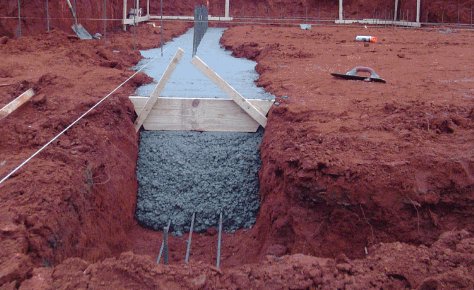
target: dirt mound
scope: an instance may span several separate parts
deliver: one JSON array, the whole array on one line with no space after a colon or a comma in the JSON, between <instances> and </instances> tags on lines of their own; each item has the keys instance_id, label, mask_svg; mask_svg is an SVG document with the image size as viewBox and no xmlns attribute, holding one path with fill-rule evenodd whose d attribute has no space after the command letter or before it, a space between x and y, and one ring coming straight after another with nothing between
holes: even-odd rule
<instances>
[{"instance_id":1,"label":"dirt mound","mask_svg":"<svg viewBox=\"0 0 474 290\"><path fill-rule=\"evenodd\" d=\"M2 250L0 254L1 282L24 278L30 273L32 264L47 266L59 263L70 256L78 256L94 261L129 249L130 243L127 233L134 224L134 215L137 186L135 172L137 153L137 138L133 125L135 113L127 97L139 85L147 81L147 77L139 76L127 84L113 96L60 138L17 173L0 186L0 243ZM79 41L61 32L57 31L37 37L26 37L19 40L11 40L0 46L2 83L9 84L0 88L0 108L28 88L33 87L37 93L32 100L3 120L0 133L0 176L4 176L132 74L129 68L141 58L138 52L132 50L132 35L128 33L119 33L105 41ZM151 46L157 44L160 36L153 34L154 28L146 24L141 27L143 38L140 46ZM165 30L167 39L185 30L187 25L181 24ZM12 270L22 274L8 275Z\"/></svg>"},{"instance_id":2,"label":"dirt mound","mask_svg":"<svg viewBox=\"0 0 474 290\"><path fill-rule=\"evenodd\" d=\"M21 283L20 289L81 288L104 288L123 289L279 289L306 289L314 287L321 289L406 289L472 289L474 285L474 271L472 263L474 259L474 238L466 231L446 232L430 249L423 246L417 247L399 243L376 245L364 260L350 260L342 255L335 259L325 259L301 255L287 256L279 258L270 255L260 265L252 264L220 271L210 266L199 263L192 263L186 266L180 265L165 266L156 264L146 256L138 256L131 253L122 253L120 257L108 259L97 263L89 263L78 258L69 259L54 268L35 268L31 274L31 278Z\"/></svg>"},{"instance_id":3,"label":"dirt mound","mask_svg":"<svg viewBox=\"0 0 474 290\"><path fill-rule=\"evenodd\" d=\"M387 30L369 29L368 34L383 36L381 43L367 47L351 41L360 29L331 29L319 28L313 31L303 31L296 28L255 27L233 28L225 33L222 43L236 55L257 59L260 78L257 83L279 97L280 106L271 111L262 146L262 168L260 174L262 201L255 231L262 249L280 248L285 253L304 253L320 256L335 256L341 251L352 258L364 256L364 247L379 242L402 241L412 243L430 244L444 231L457 227L473 230L474 185L473 124L470 118L472 91L469 86L461 64L455 55L469 55L471 33L459 35L464 41L457 41L438 32L404 31L404 38ZM330 72L344 72L357 65L370 65L389 81L386 85L333 79ZM454 62L458 68L447 75L436 67L452 67ZM436 48L431 48L434 42L451 52L441 56ZM430 61L434 54L440 55L437 61ZM401 59L397 56L401 51L407 56ZM410 73L404 68L410 65Z\"/></svg>"}]
</instances>

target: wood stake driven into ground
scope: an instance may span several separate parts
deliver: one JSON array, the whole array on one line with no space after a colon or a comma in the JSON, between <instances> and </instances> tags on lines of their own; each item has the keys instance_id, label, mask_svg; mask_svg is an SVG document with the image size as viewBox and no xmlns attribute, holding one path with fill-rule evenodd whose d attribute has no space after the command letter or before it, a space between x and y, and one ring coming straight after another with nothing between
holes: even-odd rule
<instances>
[{"instance_id":1,"label":"wood stake driven into ground","mask_svg":"<svg viewBox=\"0 0 474 290\"><path fill-rule=\"evenodd\" d=\"M32 98L35 94L34 90L33 89L29 89L1 109L0 110L0 120L6 117Z\"/></svg>"}]
</instances>

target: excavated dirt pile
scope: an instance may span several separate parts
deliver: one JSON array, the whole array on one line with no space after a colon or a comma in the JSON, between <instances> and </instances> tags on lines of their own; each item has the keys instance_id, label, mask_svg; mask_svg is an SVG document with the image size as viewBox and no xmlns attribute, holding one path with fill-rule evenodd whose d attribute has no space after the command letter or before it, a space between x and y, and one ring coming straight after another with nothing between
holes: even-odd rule
<instances>
[{"instance_id":1,"label":"excavated dirt pile","mask_svg":"<svg viewBox=\"0 0 474 290\"><path fill-rule=\"evenodd\" d=\"M472 289L474 282L474 111L473 32L442 28L421 30L336 27L317 27L305 32L296 27L245 26L228 29L221 42L237 56L255 59L260 77L257 83L276 96L278 105L271 109L261 148L260 207L255 227L223 236L222 269L215 269L216 229L194 235L190 266L183 266L186 238L170 238L170 267L155 264L162 233L142 229L134 219L137 189L136 170L138 138L133 125L136 115L127 97L139 86L151 80L139 74L23 168L0 186L0 289L112 288L281 289L291 288L414 289ZM5 37L0 40L0 108L31 86L37 92L31 101L0 122L0 177L4 176L109 92L133 74L131 68L141 59L137 49L156 47L160 40L158 28L144 23L133 31L110 33L106 40L84 42L57 29L50 33L16 39ZM346 71L357 65L371 66L386 80L387 84L336 80L329 73ZM171 22L165 26L165 39L170 39L188 28L187 24ZM353 41L355 35L362 34L378 36L379 42L368 46ZM2 1L0 10L14 13L14 1ZM41 25L25 23L26 31L39 33ZM1 33L14 31L15 24L3 22ZM24 5L39 5L39 0Z\"/></svg>"},{"instance_id":2,"label":"excavated dirt pile","mask_svg":"<svg viewBox=\"0 0 474 290\"><path fill-rule=\"evenodd\" d=\"M260 264L252 264L221 271L213 267L200 263L185 265L158 266L147 257L135 255L129 252L114 258L106 259L98 263L92 264L80 259L73 258L54 268L37 268L32 274L32 278L22 283L20 289L76 289L80 288L103 289L315 289L470 289L474 287L473 267L474 253L473 249L474 238L465 231L445 233L431 248L411 246L398 243L378 245L371 254L362 260L350 260L342 254L335 259L325 259L298 254L281 258L269 256Z\"/></svg>"},{"instance_id":3,"label":"excavated dirt pile","mask_svg":"<svg viewBox=\"0 0 474 290\"><path fill-rule=\"evenodd\" d=\"M128 97L136 87L150 80L144 75L138 75L98 108L50 146L10 179L0 186L0 284L16 280L18 283L30 274L33 266L49 266L59 263L66 258L79 256L92 261L122 252L130 247L128 232L135 223L134 216L137 185L135 173L138 146L133 124L135 114ZM58 31L36 37L26 37L19 40L10 39L0 46L1 63L0 68L0 108L30 87L37 92L30 102L0 122L0 174L2 178L14 168L132 74L129 68L140 60L139 51L133 51L133 39L131 33L120 33L109 38L107 42L99 41L82 42ZM154 46L159 42L159 34L154 34L156 29L144 24L140 29L142 35L139 47L146 48ZM188 25L176 23L173 29L165 29L165 37L169 39L186 30Z\"/></svg>"},{"instance_id":4,"label":"excavated dirt pile","mask_svg":"<svg viewBox=\"0 0 474 290\"><path fill-rule=\"evenodd\" d=\"M238 56L249 57L258 60L257 71L261 74L258 84L277 96L281 105L270 112L269 122L262 146L262 168L260 172L261 211L257 223L258 239L266 246L276 243L289 251L332 256L343 250L349 257L362 257L366 246L379 242L399 241L428 244L434 241L443 231L459 228L473 230L474 172L473 74L469 72L468 63L474 61L471 45L474 41L474 35L470 32L446 33L442 30L402 32L388 29L322 28L306 31L293 28L240 27L229 30L221 41ZM345 72L358 65L370 66L389 82L385 84L341 80L333 78L331 72ZM360 32L378 36L381 42L367 47L351 40Z\"/></svg>"}]
</instances>

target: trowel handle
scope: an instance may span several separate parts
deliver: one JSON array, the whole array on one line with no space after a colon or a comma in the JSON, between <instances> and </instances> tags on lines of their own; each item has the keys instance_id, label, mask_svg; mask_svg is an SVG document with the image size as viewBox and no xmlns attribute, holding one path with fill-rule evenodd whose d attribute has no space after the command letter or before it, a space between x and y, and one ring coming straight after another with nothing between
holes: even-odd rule
<instances>
[{"instance_id":1,"label":"trowel handle","mask_svg":"<svg viewBox=\"0 0 474 290\"><path fill-rule=\"evenodd\" d=\"M350 75L357 76L359 72L365 72L370 73L370 78L380 78L380 77L372 68L368 67L361 66L357 66L345 74Z\"/></svg>"}]
</instances>

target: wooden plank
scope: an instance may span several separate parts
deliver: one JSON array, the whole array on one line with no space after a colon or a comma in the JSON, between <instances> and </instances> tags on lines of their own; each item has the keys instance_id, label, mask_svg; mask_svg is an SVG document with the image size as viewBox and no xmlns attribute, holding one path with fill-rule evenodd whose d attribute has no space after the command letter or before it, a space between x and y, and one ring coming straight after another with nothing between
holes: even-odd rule
<instances>
[{"instance_id":1,"label":"wooden plank","mask_svg":"<svg viewBox=\"0 0 474 290\"><path fill-rule=\"evenodd\" d=\"M175 69L177 65L183 56L184 52L180 47L169 64L151 95L148 99L143 109L138 116L135 122L135 127L136 131L138 131L154 106L156 102Z\"/></svg>"},{"instance_id":2,"label":"wooden plank","mask_svg":"<svg viewBox=\"0 0 474 290\"><path fill-rule=\"evenodd\" d=\"M145 121L143 125L146 130L176 130L236 132L256 132L259 126L259 124L237 105L233 100L227 99L214 99L200 98L196 99L182 98L166 98L160 97ZM257 100L247 100L261 112L266 115L273 103L273 100ZM129 97L134 105L137 114L143 109L147 101L148 97Z\"/></svg>"},{"instance_id":3,"label":"wooden plank","mask_svg":"<svg viewBox=\"0 0 474 290\"><path fill-rule=\"evenodd\" d=\"M16 98L8 104L1 109L0 110L0 120L6 117L17 109L32 98L35 94L33 89L29 89Z\"/></svg>"},{"instance_id":4,"label":"wooden plank","mask_svg":"<svg viewBox=\"0 0 474 290\"><path fill-rule=\"evenodd\" d=\"M267 118L259 111L237 91L204 63L199 57L195 56L192 60L192 63L200 70L210 79L221 88L224 92L228 94L234 102L238 105L248 114L263 127L265 128L267 122Z\"/></svg>"}]
</instances>

